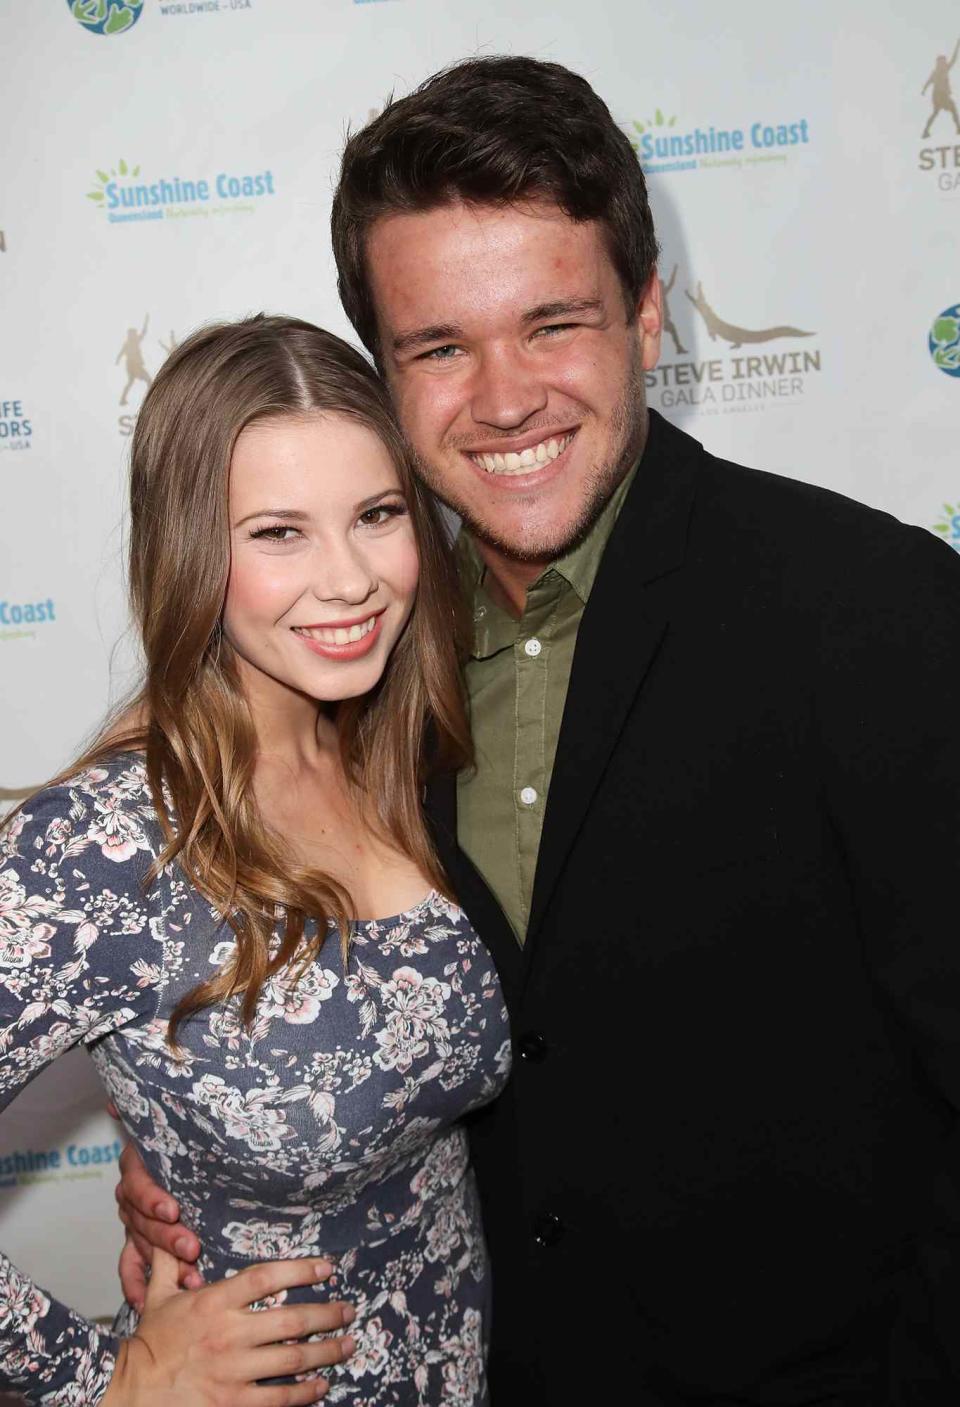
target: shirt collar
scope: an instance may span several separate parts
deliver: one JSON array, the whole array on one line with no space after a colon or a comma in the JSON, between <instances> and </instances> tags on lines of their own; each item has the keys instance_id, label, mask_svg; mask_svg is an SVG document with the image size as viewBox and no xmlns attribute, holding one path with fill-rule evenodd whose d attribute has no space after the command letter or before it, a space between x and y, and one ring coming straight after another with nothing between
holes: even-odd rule
<instances>
[{"instance_id":1,"label":"shirt collar","mask_svg":"<svg viewBox=\"0 0 960 1407\"><path fill-rule=\"evenodd\" d=\"M518 621L492 600L484 585L486 568L469 533L462 528L455 544L461 579L471 607L474 624L473 658L485 658L516 642ZM636 475L637 467L635 462L606 503L584 539L567 553L550 564L530 587L539 586L551 573L561 578L574 591L582 606L586 605L614 525Z\"/></svg>"}]
</instances>

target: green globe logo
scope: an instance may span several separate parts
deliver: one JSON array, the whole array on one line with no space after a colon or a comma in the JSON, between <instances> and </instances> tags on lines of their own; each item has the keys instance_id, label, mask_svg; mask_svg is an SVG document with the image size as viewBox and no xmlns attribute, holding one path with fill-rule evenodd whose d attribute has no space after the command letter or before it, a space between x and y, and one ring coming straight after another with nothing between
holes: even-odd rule
<instances>
[{"instance_id":1,"label":"green globe logo","mask_svg":"<svg viewBox=\"0 0 960 1407\"><path fill-rule=\"evenodd\" d=\"M143 0L66 0L73 17L88 31L96 34L109 35L122 33L132 28L139 18L143 7Z\"/></svg>"},{"instance_id":2,"label":"green globe logo","mask_svg":"<svg viewBox=\"0 0 960 1407\"><path fill-rule=\"evenodd\" d=\"M944 310L935 320L930 330L928 341L929 351L935 365L946 374L955 377L960 377L960 303Z\"/></svg>"}]
</instances>

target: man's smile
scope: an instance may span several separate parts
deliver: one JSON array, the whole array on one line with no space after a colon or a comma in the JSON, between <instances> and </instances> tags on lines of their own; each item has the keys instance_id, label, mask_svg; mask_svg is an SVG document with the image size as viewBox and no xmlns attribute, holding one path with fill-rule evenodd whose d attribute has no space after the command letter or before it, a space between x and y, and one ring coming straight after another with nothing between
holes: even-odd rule
<instances>
[{"instance_id":1,"label":"man's smile","mask_svg":"<svg viewBox=\"0 0 960 1407\"><path fill-rule=\"evenodd\" d=\"M559 436L551 436L519 448L512 449L505 452L497 450L471 450L466 452L471 460L488 473L499 475L514 475L527 474L557 460L570 444L577 433L576 428Z\"/></svg>"}]
</instances>

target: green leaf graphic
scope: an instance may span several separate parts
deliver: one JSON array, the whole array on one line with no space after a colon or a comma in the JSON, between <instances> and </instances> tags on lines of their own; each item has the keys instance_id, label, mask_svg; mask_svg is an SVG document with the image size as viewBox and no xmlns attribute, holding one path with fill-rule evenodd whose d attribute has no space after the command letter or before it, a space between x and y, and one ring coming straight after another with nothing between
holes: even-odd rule
<instances>
[{"instance_id":1,"label":"green leaf graphic","mask_svg":"<svg viewBox=\"0 0 960 1407\"><path fill-rule=\"evenodd\" d=\"M108 175L101 170L97 169L96 174L103 184L107 184L109 179Z\"/></svg>"},{"instance_id":2,"label":"green leaf graphic","mask_svg":"<svg viewBox=\"0 0 960 1407\"><path fill-rule=\"evenodd\" d=\"M960 334L960 320L952 317L940 317L933 323L932 335L937 342L944 343L954 342Z\"/></svg>"},{"instance_id":3,"label":"green leaf graphic","mask_svg":"<svg viewBox=\"0 0 960 1407\"><path fill-rule=\"evenodd\" d=\"M128 168L126 163L124 159L121 159L119 163L119 172L121 176L126 176L128 173Z\"/></svg>"},{"instance_id":4,"label":"green leaf graphic","mask_svg":"<svg viewBox=\"0 0 960 1407\"><path fill-rule=\"evenodd\" d=\"M120 7L111 4L110 14L104 29L104 34L111 34L123 32L129 28L134 22L134 15L126 6Z\"/></svg>"},{"instance_id":5,"label":"green leaf graphic","mask_svg":"<svg viewBox=\"0 0 960 1407\"><path fill-rule=\"evenodd\" d=\"M133 170L132 175L135 177L139 175L140 171L140 167L138 164Z\"/></svg>"},{"instance_id":6,"label":"green leaf graphic","mask_svg":"<svg viewBox=\"0 0 960 1407\"><path fill-rule=\"evenodd\" d=\"M102 202L104 199L104 195L103 191L95 190L87 194L87 198L97 202Z\"/></svg>"},{"instance_id":7,"label":"green leaf graphic","mask_svg":"<svg viewBox=\"0 0 960 1407\"><path fill-rule=\"evenodd\" d=\"M958 510L951 504L945 503L944 508L948 516L952 517L956 515Z\"/></svg>"},{"instance_id":8,"label":"green leaf graphic","mask_svg":"<svg viewBox=\"0 0 960 1407\"><path fill-rule=\"evenodd\" d=\"M665 120L662 111L657 107L655 114L655 120L657 125L664 125Z\"/></svg>"}]
</instances>

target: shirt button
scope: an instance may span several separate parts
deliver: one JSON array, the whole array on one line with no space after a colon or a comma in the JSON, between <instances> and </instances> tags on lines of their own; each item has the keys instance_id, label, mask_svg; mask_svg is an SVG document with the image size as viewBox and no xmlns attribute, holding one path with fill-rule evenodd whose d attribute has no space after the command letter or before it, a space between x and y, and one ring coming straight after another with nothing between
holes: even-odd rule
<instances>
[{"instance_id":1,"label":"shirt button","mask_svg":"<svg viewBox=\"0 0 960 1407\"><path fill-rule=\"evenodd\" d=\"M524 647L525 652L529 657L534 658L540 654L542 649L542 644L537 638L531 638L526 641Z\"/></svg>"},{"instance_id":2,"label":"shirt button","mask_svg":"<svg viewBox=\"0 0 960 1407\"><path fill-rule=\"evenodd\" d=\"M535 788L528 786L520 790L520 799L522 803L528 806L532 806L538 799L538 794Z\"/></svg>"},{"instance_id":3,"label":"shirt button","mask_svg":"<svg viewBox=\"0 0 960 1407\"><path fill-rule=\"evenodd\" d=\"M546 1248L554 1246L562 1239L565 1229L564 1225L559 1217L551 1213L547 1213L537 1218L533 1225L534 1241L539 1247Z\"/></svg>"},{"instance_id":4,"label":"shirt button","mask_svg":"<svg viewBox=\"0 0 960 1407\"><path fill-rule=\"evenodd\" d=\"M527 1032L519 1038L518 1045L521 1058L527 1062L538 1063L545 1059L547 1052L547 1044L542 1035L537 1032Z\"/></svg>"}]
</instances>

